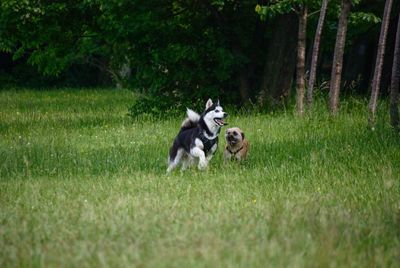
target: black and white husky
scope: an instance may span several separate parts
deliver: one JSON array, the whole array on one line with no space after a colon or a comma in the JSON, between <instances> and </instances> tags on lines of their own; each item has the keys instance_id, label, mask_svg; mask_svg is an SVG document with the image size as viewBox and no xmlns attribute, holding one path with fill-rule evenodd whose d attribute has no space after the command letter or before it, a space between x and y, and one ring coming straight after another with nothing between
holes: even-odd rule
<instances>
[{"instance_id":1,"label":"black and white husky","mask_svg":"<svg viewBox=\"0 0 400 268\"><path fill-rule=\"evenodd\" d=\"M169 153L169 163L167 172L171 171L182 162L182 171L188 167L198 158L198 169L205 169L216 151L218 144L218 137L221 127L226 124L223 119L228 116L220 105L219 101L214 104L210 98L206 104L206 110L200 115L190 109L187 109L187 117L183 122L180 130L174 141Z\"/></svg>"}]
</instances>

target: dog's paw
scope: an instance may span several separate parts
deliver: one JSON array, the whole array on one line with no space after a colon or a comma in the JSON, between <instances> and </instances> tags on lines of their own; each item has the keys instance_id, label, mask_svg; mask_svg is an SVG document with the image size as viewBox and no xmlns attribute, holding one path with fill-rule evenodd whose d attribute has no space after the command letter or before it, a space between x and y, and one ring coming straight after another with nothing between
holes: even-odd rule
<instances>
[{"instance_id":1,"label":"dog's paw","mask_svg":"<svg viewBox=\"0 0 400 268\"><path fill-rule=\"evenodd\" d=\"M208 161L199 161L198 168L200 170L204 170L206 169L208 165Z\"/></svg>"}]
</instances>

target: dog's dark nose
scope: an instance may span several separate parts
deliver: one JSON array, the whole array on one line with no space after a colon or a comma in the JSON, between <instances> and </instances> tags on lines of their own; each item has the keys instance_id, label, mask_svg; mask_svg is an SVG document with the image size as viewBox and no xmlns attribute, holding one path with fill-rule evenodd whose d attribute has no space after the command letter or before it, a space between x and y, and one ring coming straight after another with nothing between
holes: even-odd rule
<instances>
[{"instance_id":1,"label":"dog's dark nose","mask_svg":"<svg viewBox=\"0 0 400 268\"><path fill-rule=\"evenodd\" d=\"M225 118L229 115L228 114L224 112L223 115L224 119Z\"/></svg>"}]
</instances>

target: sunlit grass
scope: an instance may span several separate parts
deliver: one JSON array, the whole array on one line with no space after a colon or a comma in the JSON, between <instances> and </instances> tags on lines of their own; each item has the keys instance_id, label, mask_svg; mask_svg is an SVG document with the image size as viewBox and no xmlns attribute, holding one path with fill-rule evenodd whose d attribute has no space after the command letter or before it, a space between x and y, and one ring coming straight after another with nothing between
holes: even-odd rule
<instances>
[{"instance_id":1,"label":"sunlit grass","mask_svg":"<svg viewBox=\"0 0 400 268\"><path fill-rule=\"evenodd\" d=\"M99 266L192 267L257 267L396 266L400 259L400 140L382 118L374 132L366 128L365 101L351 100L342 104L342 113L336 118L329 117L321 102L311 114L300 120L290 113L238 115L231 111L230 126L241 126L251 143L250 157L245 163L224 165L222 159L222 144L206 172L200 172L194 169L182 173L178 170L169 176L165 174L168 150L183 118L132 119L126 115L134 96L128 91L104 90L10 91L0 91L0 267L31 266L95 267Z\"/></svg>"}]
</instances>

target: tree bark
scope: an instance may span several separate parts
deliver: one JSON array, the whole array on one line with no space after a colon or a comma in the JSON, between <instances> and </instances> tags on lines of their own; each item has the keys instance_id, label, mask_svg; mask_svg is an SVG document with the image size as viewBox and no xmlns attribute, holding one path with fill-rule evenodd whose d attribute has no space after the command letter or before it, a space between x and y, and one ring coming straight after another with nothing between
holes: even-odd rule
<instances>
[{"instance_id":1,"label":"tree bark","mask_svg":"<svg viewBox=\"0 0 400 268\"><path fill-rule=\"evenodd\" d=\"M394 55L393 62L391 78L390 101L390 118L391 124L395 129L399 129L399 111L398 107L399 103L399 93L400 71L400 15L399 13L398 24L397 23L396 37Z\"/></svg>"},{"instance_id":2,"label":"tree bark","mask_svg":"<svg viewBox=\"0 0 400 268\"><path fill-rule=\"evenodd\" d=\"M375 125L376 117L376 112L377 102L380 86L382 70L383 63L385 51L386 39L389 24L391 7L393 2L392 0L386 0L385 5L383 17L381 26L381 30L379 39L377 55L376 59L375 68L371 89L371 96L369 104L369 117L368 119L370 127L373 127Z\"/></svg>"},{"instance_id":3,"label":"tree bark","mask_svg":"<svg viewBox=\"0 0 400 268\"><path fill-rule=\"evenodd\" d=\"M316 77L316 71L318 60L321 36L325 18L327 7L329 0L323 0L321 7L320 14L316 31L315 35L313 48L312 55L310 71L310 75L308 83L307 94L307 104L310 108L312 107L313 99L313 89Z\"/></svg>"},{"instance_id":4,"label":"tree bark","mask_svg":"<svg viewBox=\"0 0 400 268\"><path fill-rule=\"evenodd\" d=\"M308 12L307 5L303 4L298 15L299 19L298 37L297 54L297 59L296 82L296 93L297 91L296 100L296 107L298 115L303 115L304 111L304 103L305 81L305 59L306 39L307 17Z\"/></svg>"},{"instance_id":5,"label":"tree bark","mask_svg":"<svg viewBox=\"0 0 400 268\"><path fill-rule=\"evenodd\" d=\"M241 98L241 100L243 104L247 104L249 101L249 94L250 90L249 81L247 75L247 68L243 67L242 70L239 71L239 91Z\"/></svg>"},{"instance_id":6,"label":"tree bark","mask_svg":"<svg viewBox=\"0 0 400 268\"><path fill-rule=\"evenodd\" d=\"M124 60L118 71L114 72L117 74L116 81L116 88L121 89L125 87L131 76L131 72L130 61L126 55L124 59Z\"/></svg>"},{"instance_id":7,"label":"tree bark","mask_svg":"<svg viewBox=\"0 0 400 268\"><path fill-rule=\"evenodd\" d=\"M280 105L289 95L296 66L296 50L297 16L291 12L290 14L282 15L277 18L273 28L274 30L272 34L271 40L268 44L267 51L268 51L265 62L258 101L262 106L269 102L273 105Z\"/></svg>"},{"instance_id":8,"label":"tree bark","mask_svg":"<svg viewBox=\"0 0 400 268\"><path fill-rule=\"evenodd\" d=\"M343 62L343 58L346 36L347 31L348 17L350 12L351 6L351 0L342 0L341 9L339 20L334 52L334 56L332 65L332 69L330 87L329 97L330 101L330 112L334 115L336 115L338 110L339 97L341 78Z\"/></svg>"}]
</instances>

